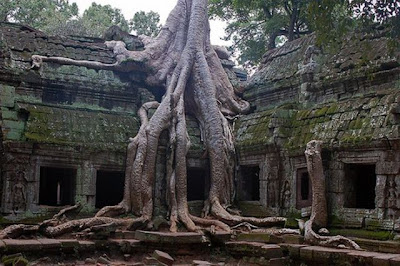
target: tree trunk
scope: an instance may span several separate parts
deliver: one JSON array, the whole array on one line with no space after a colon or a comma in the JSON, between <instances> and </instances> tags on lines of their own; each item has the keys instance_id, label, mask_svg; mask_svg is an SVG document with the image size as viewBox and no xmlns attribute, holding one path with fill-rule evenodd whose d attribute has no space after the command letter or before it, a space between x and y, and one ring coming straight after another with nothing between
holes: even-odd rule
<instances>
[{"instance_id":1,"label":"tree trunk","mask_svg":"<svg viewBox=\"0 0 400 266\"><path fill-rule=\"evenodd\" d=\"M336 247L357 249L361 249L355 242L342 236L321 236L314 231L314 227L320 228L322 227L326 227L327 223L327 209L325 187L325 179L323 171L321 152L322 141L312 140L307 145L305 153L309 175L312 187L312 202L311 217L305 224L305 234L304 232L305 241L311 244L332 247Z\"/></svg>"},{"instance_id":2,"label":"tree trunk","mask_svg":"<svg viewBox=\"0 0 400 266\"><path fill-rule=\"evenodd\" d=\"M288 30L288 41L290 41L294 40L295 34L295 26L298 19L299 11L299 4L298 0L292 0L292 10L290 16L290 20Z\"/></svg>"},{"instance_id":3,"label":"tree trunk","mask_svg":"<svg viewBox=\"0 0 400 266\"><path fill-rule=\"evenodd\" d=\"M310 141L307 145L305 153L307 164L307 168L312 188L312 206L311 221L312 219L314 224L320 228L327 226L327 209L326 196L325 177L323 171L323 167L321 153L321 148L322 142L314 140L315 141Z\"/></svg>"},{"instance_id":4,"label":"tree trunk","mask_svg":"<svg viewBox=\"0 0 400 266\"><path fill-rule=\"evenodd\" d=\"M234 140L231 125L226 116L232 116L249 111L249 104L237 96L226 74L216 53L210 43L209 25L207 10L208 0L178 0L176 7L172 11L160 33L154 40L145 39L145 51L128 51L122 41L105 42L116 53L117 63L107 64L91 61L79 61L61 57L32 56L33 68L40 68L44 61L83 66L90 68L115 70L120 71L145 70L148 74L146 81L149 85L156 85L166 88L161 103L154 102L146 103L139 109L138 113L141 120L141 126L138 133L130 142L127 149L126 174L123 201L116 206L107 206L100 210L95 217L56 225L42 224L42 231L54 236L72 230L108 223L116 224L133 229L138 225L151 224L153 212L153 190L155 175L157 150L161 133L167 129L169 133L169 140L167 166L167 199L169 210L170 230L174 232L178 230L179 221L190 231L196 231L203 227L210 227L227 231L231 230L229 226L245 222L252 223L258 226L267 226L285 223L286 219L281 217L269 217L261 219L230 214L226 209L232 202L233 192L233 175L235 160ZM207 151L210 163L211 188L203 212L204 218L195 217L189 214L187 199L187 181L186 156L190 145L186 124L186 113L194 115L199 122L201 131L204 135L204 144ZM139 217L133 220L111 220L103 216L116 216L125 213L132 213ZM149 109L157 109L149 120L147 113Z\"/></svg>"}]
</instances>

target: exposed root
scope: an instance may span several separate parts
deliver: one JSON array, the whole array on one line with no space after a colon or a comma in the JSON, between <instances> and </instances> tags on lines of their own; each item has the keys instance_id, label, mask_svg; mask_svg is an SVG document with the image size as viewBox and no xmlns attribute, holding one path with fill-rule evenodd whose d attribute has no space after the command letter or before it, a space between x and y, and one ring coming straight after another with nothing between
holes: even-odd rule
<instances>
[{"instance_id":1,"label":"exposed root","mask_svg":"<svg viewBox=\"0 0 400 266\"><path fill-rule=\"evenodd\" d=\"M320 227L325 227L327 223L327 209L325 187L325 178L323 172L323 167L321 154L322 148L322 141L313 140L306 144L308 145L305 152L308 170L311 182L313 194L312 202L311 217L304 225L305 235L305 241L312 244L333 247L342 247L342 245L347 248L360 249L360 247L353 241L342 236L321 236L313 231L313 226Z\"/></svg>"},{"instance_id":2,"label":"exposed root","mask_svg":"<svg viewBox=\"0 0 400 266\"><path fill-rule=\"evenodd\" d=\"M286 218L282 217L271 217L261 218L249 217L233 215L227 212L219 203L220 202L215 202L212 206L212 215L223 221L227 224L233 226L242 223L246 222L252 224L253 226L264 227L278 226L282 226L286 223Z\"/></svg>"},{"instance_id":3,"label":"exposed root","mask_svg":"<svg viewBox=\"0 0 400 266\"><path fill-rule=\"evenodd\" d=\"M190 217L195 223L203 226L207 226L209 227L214 226L216 229L217 230L219 229L226 232L230 232L232 231L230 226L218 220L209 219L201 218L191 215L190 216Z\"/></svg>"},{"instance_id":4,"label":"exposed root","mask_svg":"<svg viewBox=\"0 0 400 266\"><path fill-rule=\"evenodd\" d=\"M45 236L50 237L57 237L69 233L81 231L87 228L104 224L108 224L113 223L119 227L126 229L130 226L133 221L132 219L117 219L106 217L92 217L94 218L81 219L77 220L73 220L54 226L47 226L40 228L40 232L44 234Z\"/></svg>"},{"instance_id":5,"label":"exposed root","mask_svg":"<svg viewBox=\"0 0 400 266\"><path fill-rule=\"evenodd\" d=\"M119 205L112 206L108 206L104 207L97 212L95 216L96 217L114 217L127 213L128 211L127 207L123 204L119 204Z\"/></svg>"},{"instance_id":6,"label":"exposed root","mask_svg":"<svg viewBox=\"0 0 400 266\"><path fill-rule=\"evenodd\" d=\"M312 228L312 220L310 220L305 223L305 233L304 237L306 242L315 245L325 246L328 247L332 247L347 248L352 249L361 250L360 246L352 240L349 239L345 237L339 235L337 236L322 236L314 232Z\"/></svg>"},{"instance_id":7,"label":"exposed root","mask_svg":"<svg viewBox=\"0 0 400 266\"><path fill-rule=\"evenodd\" d=\"M81 204L79 203L72 206L65 208L60 211L55 215L54 215L52 219L60 220L64 218L69 213L74 212L78 212L81 208Z\"/></svg>"},{"instance_id":8,"label":"exposed root","mask_svg":"<svg viewBox=\"0 0 400 266\"><path fill-rule=\"evenodd\" d=\"M137 228L151 225L153 210L153 188L155 181L156 160L160 136L167 129L169 133L169 143L167 155L167 199L169 211L170 231L177 232L179 221L190 231L198 231L205 226L215 230L231 231L230 226L246 223L262 227L285 224L286 219L281 217L255 218L230 214L225 208L231 204L234 197L234 189L235 149L231 123L226 116L233 117L249 110L250 104L237 96L210 41L207 7L208 0L179 0L157 38L153 40L145 40L145 51L128 51L122 41L110 41L105 43L116 54L116 62L111 64L58 57L49 57L37 55L32 57L33 68L40 68L44 62L81 66L90 68L123 71L142 71L148 74L146 84L164 87L165 91L161 103L146 103L139 109L138 114L141 120L141 126L137 135L131 139L127 149L126 171L123 201L116 206L108 206L101 209L94 218L71 221L60 224L57 218L42 224L40 228L46 235L55 237L63 234L105 224L113 224L133 230ZM187 200L187 181L186 156L190 145L186 122L186 113L193 115L199 123L210 164L211 187L208 198L205 203L204 218L210 214L216 220L195 217L189 214ZM140 218L134 219L114 219L105 216L114 217L126 213L132 213ZM156 109L150 119L148 112L149 108Z\"/></svg>"},{"instance_id":9,"label":"exposed root","mask_svg":"<svg viewBox=\"0 0 400 266\"><path fill-rule=\"evenodd\" d=\"M9 238L14 239L12 238L17 238L23 235L27 235L35 233L38 231L39 227L38 225L33 225L16 224L18 225L13 225L9 226L4 229L0 231L0 239L5 239Z\"/></svg>"},{"instance_id":10,"label":"exposed root","mask_svg":"<svg viewBox=\"0 0 400 266\"><path fill-rule=\"evenodd\" d=\"M301 234L299 229L280 228L262 228L258 229L252 230L252 232L256 232L265 233L272 235L278 236L287 235L299 235Z\"/></svg>"}]
</instances>

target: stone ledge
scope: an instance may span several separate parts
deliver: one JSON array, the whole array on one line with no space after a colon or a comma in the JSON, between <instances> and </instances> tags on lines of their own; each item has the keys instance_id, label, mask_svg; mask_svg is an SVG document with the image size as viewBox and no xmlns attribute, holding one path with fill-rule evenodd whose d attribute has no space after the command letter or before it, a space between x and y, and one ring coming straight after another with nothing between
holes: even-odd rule
<instances>
[{"instance_id":1,"label":"stone ledge","mask_svg":"<svg viewBox=\"0 0 400 266\"><path fill-rule=\"evenodd\" d=\"M179 244L189 244L204 243L208 242L206 238L201 234L197 233L184 232L174 233L164 232L160 232L144 231L138 230L135 234L135 239L139 240L146 243L156 243Z\"/></svg>"}]
</instances>

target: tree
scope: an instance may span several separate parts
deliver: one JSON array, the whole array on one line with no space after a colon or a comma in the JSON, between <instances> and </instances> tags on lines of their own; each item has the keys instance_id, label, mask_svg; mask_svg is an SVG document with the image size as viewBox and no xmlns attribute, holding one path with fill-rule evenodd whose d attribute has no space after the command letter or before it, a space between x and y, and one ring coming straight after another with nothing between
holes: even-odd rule
<instances>
[{"instance_id":1,"label":"tree","mask_svg":"<svg viewBox=\"0 0 400 266\"><path fill-rule=\"evenodd\" d=\"M140 11L135 13L133 18L130 21L130 30L136 32L137 35L144 35L152 37L156 37L158 34L161 28L160 22L160 18L159 14L153 11L147 12L147 13L143 11Z\"/></svg>"},{"instance_id":2,"label":"tree","mask_svg":"<svg viewBox=\"0 0 400 266\"><path fill-rule=\"evenodd\" d=\"M102 37L105 31L111 26L116 25L120 27L123 31L129 31L129 26L128 22L124 17L120 9L113 8L109 5L100 5L93 2L91 6L87 9L84 12L80 22L84 28L87 36L98 37Z\"/></svg>"},{"instance_id":3,"label":"tree","mask_svg":"<svg viewBox=\"0 0 400 266\"><path fill-rule=\"evenodd\" d=\"M14 1L7 0L0 2L0 10L1 20L26 24L46 32L51 32L59 25L65 24L68 21L78 15L78 8L76 4L77 3L69 4L68 0L18 0Z\"/></svg>"},{"instance_id":4,"label":"tree","mask_svg":"<svg viewBox=\"0 0 400 266\"><path fill-rule=\"evenodd\" d=\"M309 32L305 19L304 8L307 1L293 0L217 0L210 0L210 12L212 16L220 18L228 23L226 30L227 35L226 39L233 39L233 49L239 52L239 62L244 65L253 65L258 63L267 49L275 48L278 39L283 37L290 41L300 36Z\"/></svg>"},{"instance_id":5,"label":"tree","mask_svg":"<svg viewBox=\"0 0 400 266\"><path fill-rule=\"evenodd\" d=\"M258 64L266 50L275 48L277 42L283 38L290 41L310 32L316 32L318 45L328 45L340 39L351 31L357 29L373 29L377 23L386 26L393 37L400 35L400 2L396 0L339 0L335 1L327 0L221 0L210 0L210 6L211 14L229 23L226 29L226 39L233 39L233 44L232 48L239 53L239 62L246 66Z\"/></svg>"},{"instance_id":6,"label":"tree","mask_svg":"<svg viewBox=\"0 0 400 266\"><path fill-rule=\"evenodd\" d=\"M139 132L130 142L127 149L125 187L123 200L116 206L107 206L100 210L95 217L81 220L74 220L62 224L57 218L43 223L38 228L44 235L57 236L71 231L109 223L131 228L141 225L150 225L153 217L153 189L155 182L156 159L160 136L165 131L169 133L167 165L167 188L170 228L171 232L177 232L179 221L190 231L198 231L202 227L214 227L221 230L230 231L230 226L245 222L260 226L266 226L285 223L285 218L277 217L258 218L244 217L230 213L227 209L232 202L234 194L233 178L235 152L233 135L229 118L249 110L249 104L237 96L210 41L207 7L207 0L179 0L158 36L152 41L146 40L144 51L129 51L121 41L111 41L106 43L116 53L117 63L108 64L92 61L78 61L67 58L51 57L33 55L33 68L39 68L43 62L52 62L118 71L147 70L147 84L164 87L164 95L161 101L145 103L138 111L141 121ZM187 199L187 180L186 157L190 143L185 119L188 114L194 116L198 121L204 136L204 144L209 157L211 183L208 199L204 202L203 218L193 216L189 213ZM137 218L108 218L126 213L134 214ZM11 235L16 232L15 227L5 228L1 235ZM150 119L147 112L152 108L156 109Z\"/></svg>"},{"instance_id":7,"label":"tree","mask_svg":"<svg viewBox=\"0 0 400 266\"><path fill-rule=\"evenodd\" d=\"M322 141L312 140L307 145L305 153L307 163L307 167L312 187L312 200L311 217L305 224L305 234L304 232L305 241L311 244L332 247L341 246L347 248L360 249L359 245L353 241L343 236L321 236L313 231L314 227L321 228L327 226L328 214L327 210L325 178L323 171L322 156L321 157L322 147Z\"/></svg>"}]
</instances>

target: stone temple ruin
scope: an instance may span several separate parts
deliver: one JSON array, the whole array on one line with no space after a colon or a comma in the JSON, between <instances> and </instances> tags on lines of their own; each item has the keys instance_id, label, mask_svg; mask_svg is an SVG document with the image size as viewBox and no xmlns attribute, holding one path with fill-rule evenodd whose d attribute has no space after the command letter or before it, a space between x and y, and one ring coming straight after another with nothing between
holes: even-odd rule
<instances>
[{"instance_id":1,"label":"stone temple ruin","mask_svg":"<svg viewBox=\"0 0 400 266\"><path fill-rule=\"evenodd\" d=\"M395 235L400 234L400 53L379 30L373 34L355 34L350 41L344 41L341 48L335 51L323 51L316 46L314 35L299 39L266 53L260 68L248 81L243 93L244 98L251 103L252 111L235 119L235 132L238 166L236 170L236 198L238 206L243 215L261 217L275 215L296 218L309 215L312 198L311 184L308 175L304 153L305 146L312 138L323 141L323 158L330 227L388 231ZM106 63L114 62L114 56L101 39L78 37L51 37L29 27L7 23L0 24L0 194L1 214L9 220L53 214L66 206L81 202L84 207L83 212L92 213L104 206L117 204L123 197L126 145L128 138L135 136L140 124L136 112L144 102L161 99L158 88L144 86L144 72L122 73L47 62L39 69L32 69L32 55L59 56L80 60L91 60ZM188 155L188 196L191 212L199 214L209 186L208 161L204 153L199 127L194 119L188 119L188 128L192 145ZM162 146L158 151L155 212L165 214L165 150ZM221 57L222 64L233 81L244 82L247 78L245 73L235 68L234 63ZM134 38L130 44L134 49L141 50L144 44Z\"/></svg>"}]
</instances>

